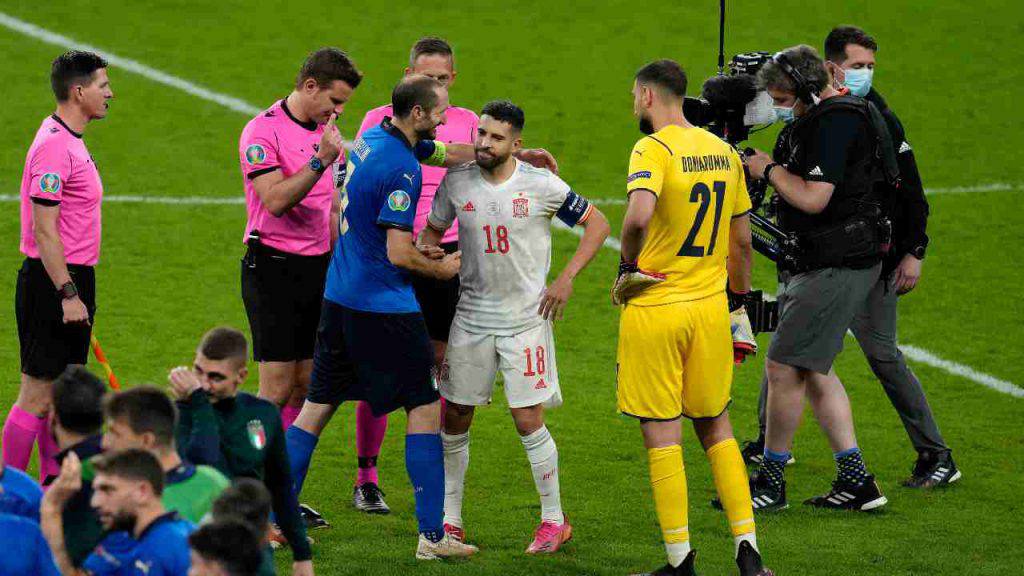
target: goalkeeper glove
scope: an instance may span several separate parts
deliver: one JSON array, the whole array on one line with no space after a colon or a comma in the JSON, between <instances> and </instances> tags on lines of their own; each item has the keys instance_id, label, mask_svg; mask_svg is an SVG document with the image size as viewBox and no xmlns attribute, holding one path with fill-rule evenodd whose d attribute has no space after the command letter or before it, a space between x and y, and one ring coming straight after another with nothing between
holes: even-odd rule
<instances>
[{"instance_id":1,"label":"goalkeeper glove","mask_svg":"<svg viewBox=\"0 0 1024 576\"><path fill-rule=\"evenodd\" d=\"M758 347L745 307L741 306L730 313L730 322L733 341L734 363L739 364L745 361L746 357L750 355L756 355Z\"/></svg>"},{"instance_id":2,"label":"goalkeeper glove","mask_svg":"<svg viewBox=\"0 0 1024 576\"><path fill-rule=\"evenodd\" d=\"M663 274L638 269L636 262L620 262L618 275L611 292L612 303L617 306L622 305L648 287L663 282L667 277Z\"/></svg>"}]
</instances>

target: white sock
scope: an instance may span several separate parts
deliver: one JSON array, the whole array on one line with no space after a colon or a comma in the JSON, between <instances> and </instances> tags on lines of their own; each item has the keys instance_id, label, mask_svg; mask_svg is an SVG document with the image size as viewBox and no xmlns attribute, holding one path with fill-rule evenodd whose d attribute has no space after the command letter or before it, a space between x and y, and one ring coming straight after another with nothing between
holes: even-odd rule
<instances>
[{"instance_id":1,"label":"white sock","mask_svg":"<svg viewBox=\"0 0 1024 576\"><path fill-rule=\"evenodd\" d=\"M559 524L564 523L564 517L561 506L558 473L558 458L557 447L546 426L545 426L526 436L521 436L521 440L526 451L531 466L536 488L540 496L542 520L550 521Z\"/></svg>"},{"instance_id":2,"label":"white sock","mask_svg":"<svg viewBox=\"0 0 1024 576\"><path fill-rule=\"evenodd\" d=\"M678 567L686 558L690 553L691 550L690 541L675 543L665 543L665 546L669 564L674 567Z\"/></svg>"},{"instance_id":3,"label":"white sock","mask_svg":"<svg viewBox=\"0 0 1024 576\"><path fill-rule=\"evenodd\" d=\"M739 548L742 542L749 542L755 551L759 552L756 539L756 532L751 532L749 533L740 535L734 537L735 545L735 556L739 557L738 556Z\"/></svg>"},{"instance_id":4,"label":"white sock","mask_svg":"<svg viewBox=\"0 0 1024 576\"><path fill-rule=\"evenodd\" d=\"M445 477L444 522L462 528L462 508L465 477L469 461L469 433L451 435L441 432L443 446Z\"/></svg>"}]
</instances>

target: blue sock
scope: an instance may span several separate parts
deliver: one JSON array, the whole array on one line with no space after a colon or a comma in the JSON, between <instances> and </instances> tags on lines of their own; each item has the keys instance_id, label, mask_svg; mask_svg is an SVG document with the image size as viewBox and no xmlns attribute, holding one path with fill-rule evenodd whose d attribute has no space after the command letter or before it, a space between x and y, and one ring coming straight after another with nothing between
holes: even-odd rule
<instances>
[{"instance_id":1,"label":"blue sock","mask_svg":"<svg viewBox=\"0 0 1024 576\"><path fill-rule=\"evenodd\" d=\"M286 430L286 442L293 479L294 489L297 498L300 494L309 468L313 452L318 442L318 436L292 425Z\"/></svg>"},{"instance_id":2,"label":"blue sock","mask_svg":"<svg viewBox=\"0 0 1024 576\"><path fill-rule=\"evenodd\" d=\"M405 456L407 472L414 490L415 504L420 533L432 541L437 543L443 536L443 509L445 482L442 441L440 434L410 434L406 436Z\"/></svg>"},{"instance_id":3,"label":"blue sock","mask_svg":"<svg viewBox=\"0 0 1024 576\"><path fill-rule=\"evenodd\" d=\"M863 483L868 474L859 447L854 447L834 454L837 470L837 478L842 481L856 485Z\"/></svg>"},{"instance_id":4,"label":"blue sock","mask_svg":"<svg viewBox=\"0 0 1024 576\"><path fill-rule=\"evenodd\" d=\"M764 456L758 473L764 477L775 487L781 487L784 482L784 469L791 456L790 452L780 453L773 452L765 448L764 452Z\"/></svg>"}]
</instances>

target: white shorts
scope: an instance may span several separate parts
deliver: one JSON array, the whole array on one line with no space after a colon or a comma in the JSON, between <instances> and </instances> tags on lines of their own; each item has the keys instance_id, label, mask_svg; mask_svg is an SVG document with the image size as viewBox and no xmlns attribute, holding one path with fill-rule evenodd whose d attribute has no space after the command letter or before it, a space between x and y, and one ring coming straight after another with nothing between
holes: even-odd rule
<instances>
[{"instance_id":1,"label":"white shorts","mask_svg":"<svg viewBox=\"0 0 1024 576\"><path fill-rule=\"evenodd\" d=\"M551 322L545 322L537 327L512 336L501 336L471 333L453 324L449 337L445 362L440 371L439 392L446 400L460 405L477 406L490 404L499 367L503 376L506 397L510 408L522 408L542 404L549 408L560 406L562 399L559 387Z\"/></svg>"}]
</instances>

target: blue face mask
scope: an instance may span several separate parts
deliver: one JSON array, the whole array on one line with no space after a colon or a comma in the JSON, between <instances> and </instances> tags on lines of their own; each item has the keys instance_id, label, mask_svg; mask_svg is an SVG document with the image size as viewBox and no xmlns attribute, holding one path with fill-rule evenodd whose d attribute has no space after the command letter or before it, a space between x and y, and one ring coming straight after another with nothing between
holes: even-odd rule
<instances>
[{"instance_id":1,"label":"blue face mask","mask_svg":"<svg viewBox=\"0 0 1024 576\"><path fill-rule=\"evenodd\" d=\"M792 123L795 118L794 111L794 107L773 106L777 118L787 124Z\"/></svg>"},{"instance_id":2,"label":"blue face mask","mask_svg":"<svg viewBox=\"0 0 1024 576\"><path fill-rule=\"evenodd\" d=\"M844 70L845 76L845 86L849 89L851 94L860 97L865 97L870 90L872 85L873 69L867 68L853 69Z\"/></svg>"}]
</instances>

